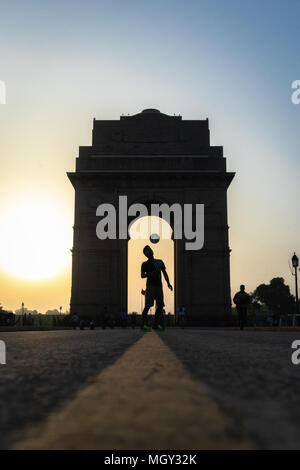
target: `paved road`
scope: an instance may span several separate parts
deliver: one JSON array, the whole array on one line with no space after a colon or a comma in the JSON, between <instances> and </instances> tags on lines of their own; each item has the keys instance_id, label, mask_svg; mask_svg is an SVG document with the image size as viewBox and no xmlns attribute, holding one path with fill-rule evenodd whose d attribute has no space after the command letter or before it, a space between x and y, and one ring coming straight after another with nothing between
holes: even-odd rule
<instances>
[{"instance_id":1,"label":"paved road","mask_svg":"<svg viewBox=\"0 0 300 470\"><path fill-rule=\"evenodd\" d=\"M164 342L196 380L207 386L212 397L222 404L226 415L233 416L236 421L246 428L251 441L258 448L269 449L273 448L300 449L300 367L291 364L291 344L294 339L300 339L300 332L227 331L214 329L209 330L197 329L169 329L160 335ZM0 338L7 343L7 365L0 367L0 396L1 404L0 413L1 435L0 448L12 447L16 441L22 439L25 426L41 422L52 412L66 403L72 401L79 391L84 390L95 380L101 381L101 374L107 366L115 363L133 345L143 336L139 330L128 330L67 331L0 333ZM168 374L168 363L161 357L164 366L161 370L162 378ZM120 375L126 366L123 360L123 365L119 370Z\"/></svg>"},{"instance_id":2,"label":"paved road","mask_svg":"<svg viewBox=\"0 0 300 470\"><path fill-rule=\"evenodd\" d=\"M28 450L35 449L68 449L72 450L81 449L139 450L148 449L248 449L252 447L242 427L238 425L232 417L226 414L202 384L191 376L158 334L153 331L145 334L114 363L99 374L90 385L81 390L76 397L51 414L41 423L30 426L22 439L13 448Z\"/></svg>"},{"instance_id":3,"label":"paved road","mask_svg":"<svg viewBox=\"0 0 300 470\"><path fill-rule=\"evenodd\" d=\"M213 396L228 409L229 413L236 417L246 428L251 439L258 448L269 449L300 449L300 366L291 365L291 344L293 340L300 339L300 332L227 331L214 329L210 330L187 329L185 330L169 330L164 336L165 341L190 372L203 383L207 385Z\"/></svg>"},{"instance_id":4,"label":"paved road","mask_svg":"<svg viewBox=\"0 0 300 470\"><path fill-rule=\"evenodd\" d=\"M25 426L42 419L64 402L73 398L78 391L92 381L97 374L123 354L125 350L139 339L142 334L139 330L115 330L108 330L86 331L74 330L39 332L18 332L0 333L0 339L5 341L7 350L7 365L0 365L0 448L4 449L9 447L22 436Z\"/></svg>"}]
</instances>

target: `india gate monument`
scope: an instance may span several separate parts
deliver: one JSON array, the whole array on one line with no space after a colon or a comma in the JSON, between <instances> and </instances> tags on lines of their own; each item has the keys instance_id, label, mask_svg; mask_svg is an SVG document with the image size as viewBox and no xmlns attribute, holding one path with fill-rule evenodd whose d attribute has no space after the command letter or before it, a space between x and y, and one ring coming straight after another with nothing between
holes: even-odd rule
<instances>
[{"instance_id":1,"label":"india gate monument","mask_svg":"<svg viewBox=\"0 0 300 470\"><path fill-rule=\"evenodd\" d=\"M146 109L139 113L129 116L121 116L119 120L93 120L92 146L79 146L79 155L76 161L76 170L67 174L75 190L75 208L74 237L72 253L72 271L71 312L86 318L97 318L106 309L118 318L123 308L128 306L128 237L99 239L95 232L100 217L96 214L99 205L104 203L118 207L121 196L126 196L128 206L139 203L149 207L153 204L167 204L170 208L174 204L195 206L200 203L204 208L204 242L201 249L187 249L185 237L177 238L173 235L174 265L174 315L180 305L186 308L189 325L217 325L231 315L230 277L227 210L227 190L234 176L233 172L227 172L222 146L210 146L209 120L185 120L179 115L169 116L155 109ZM174 229L174 215L171 210L170 227ZM128 223L137 217L128 217ZM157 245L152 245L154 252Z\"/></svg>"}]
</instances>

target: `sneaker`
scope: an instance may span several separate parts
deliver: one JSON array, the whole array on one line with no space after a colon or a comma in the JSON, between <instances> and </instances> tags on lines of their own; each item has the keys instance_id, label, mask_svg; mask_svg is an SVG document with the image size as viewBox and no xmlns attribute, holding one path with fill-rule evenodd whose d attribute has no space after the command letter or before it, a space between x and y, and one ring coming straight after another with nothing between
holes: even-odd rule
<instances>
[{"instance_id":1,"label":"sneaker","mask_svg":"<svg viewBox=\"0 0 300 470\"><path fill-rule=\"evenodd\" d=\"M145 325L144 325L140 328L144 331L150 331L151 329L149 326Z\"/></svg>"}]
</instances>

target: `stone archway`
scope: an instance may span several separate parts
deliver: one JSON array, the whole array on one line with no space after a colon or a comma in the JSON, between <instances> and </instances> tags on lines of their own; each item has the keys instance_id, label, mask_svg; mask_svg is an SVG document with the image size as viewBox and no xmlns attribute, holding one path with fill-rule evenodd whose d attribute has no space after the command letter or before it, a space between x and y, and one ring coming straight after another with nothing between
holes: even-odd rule
<instances>
[{"instance_id":1,"label":"stone archway","mask_svg":"<svg viewBox=\"0 0 300 470\"><path fill-rule=\"evenodd\" d=\"M76 171L67 174L75 189L75 213L72 276L71 311L83 316L99 315L106 305L116 316L127 303L127 240L120 238L98 240L95 231L98 220L96 212L98 204L109 203L117 207L119 196L126 195L129 205L137 201L156 201L181 204L204 204L205 223L204 228L204 247L197 251L187 251L185 239L177 239L175 245L175 261L176 305L184 305L188 313L190 324L215 324L225 319L231 312L227 206L227 190L235 174L226 171L226 163L222 147L211 146L208 120L185 121L179 116L168 116L156 110L146 110L134 116L121 116L120 120L112 121L94 120L92 146L80 147L79 156L76 160Z\"/></svg>"}]
</instances>

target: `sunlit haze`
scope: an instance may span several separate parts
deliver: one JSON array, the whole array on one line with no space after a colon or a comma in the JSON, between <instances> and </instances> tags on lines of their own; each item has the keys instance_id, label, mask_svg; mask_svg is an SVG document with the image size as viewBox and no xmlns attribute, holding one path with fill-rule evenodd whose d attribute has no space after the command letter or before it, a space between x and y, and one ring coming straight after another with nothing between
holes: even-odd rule
<instances>
[{"instance_id":1,"label":"sunlit haze","mask_svg":"<svg viewBox=\"0 0 300 470\"><path fill-rule=\"evenodd\" d=\"M0 245L6 248L0 251L0 264L9 273L17 277L28 280L43 280L57 275L69 266L70 258L69 250L72 242L72 232L67 215L63 211L59 201L55 197L47 199L40 198L30 199L26 194L21 198L7 203L0 212L1 220L6 222L2 225L0 236Z\"/></svg>"}]
</instances>

